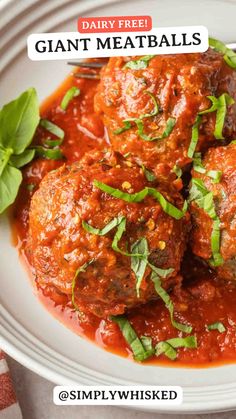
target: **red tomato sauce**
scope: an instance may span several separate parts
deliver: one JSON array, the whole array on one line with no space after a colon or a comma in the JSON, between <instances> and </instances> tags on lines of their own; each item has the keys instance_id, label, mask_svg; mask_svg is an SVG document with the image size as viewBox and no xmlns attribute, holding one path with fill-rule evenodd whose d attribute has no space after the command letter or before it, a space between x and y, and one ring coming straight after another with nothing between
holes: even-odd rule
<instances>
[{"instance_id":1,"label":"red tomato sauce","mask_svg":"<svg viewBox=\"0 0 236 419\"><path fill-rule=\"evenodd\" d=\"M183 270L184 281L183 287L174 290L170 295L175 307L175 318L182 323L191 324L193 328L192 334L196 335L199 346L195 349L179 348L176 361L168 361L164 355L152 358L144 363L180 366L199 367L213 366L224 363L236 361L236 287L234 283L223 281L218 278L190 254L186 254ZM71 74L57 91L50 96L41 106L41 116L60 126L65 132L65 138L61 148L67 164L77 161L88 151L92 149L103 149L109 146L106 132L99 116L94 113L93 102L98 80L77 79ZM80 315L74 309L68 296L56 293L53 288L43 292L40 288L36 288L39 298L51 313L74 332L95 342L100 346L107 350L132 359L131 351L124 339L117 325L108 319L101 319L91 314ZM16 202L13 209L12 222L15 243L19 250L21 256L25 258L25 245L27 240L28 220L30 201L42 178L50 171L66 162L41 159L35 160L23 170L23 182ZM151 336L154 345L160 341L183 335L171 325L169 313L161 301L155 301L130 311L127 316L139 336ZM81 90L81 94L70 102L66 112L62 111L59 106L65 93L72 86L76 86ZM219 321L224 324L226 331L221 333L216 330L208 331L206 326ZM36 144L42 144L46 134L44 130L39 128L35 137ZM26 260L29 265L31 260Z\"/></svg>"}]
</instances>

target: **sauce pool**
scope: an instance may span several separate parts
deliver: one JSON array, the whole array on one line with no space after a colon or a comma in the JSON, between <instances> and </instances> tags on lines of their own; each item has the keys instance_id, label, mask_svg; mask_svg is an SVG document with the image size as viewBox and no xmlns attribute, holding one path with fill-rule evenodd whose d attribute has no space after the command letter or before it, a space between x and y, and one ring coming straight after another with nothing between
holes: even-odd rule
<instances>
[{"instance_id":1,"label":"sauce pool","mask_svg":"<svg viewBox=\"0 0 236 419\"><path fill-rule=\"evenodd\" d=\"M236 361L236 287L234 283L223 281L218 278L189 253L187 253L183 265L183 272L184 282L182 288L174 289L170 294L175 306L175 318L179 321L193 326L192 334L196 335L198 343L197 349L179 348L176 361L168 361L163 354L160 358L153 357L144 364L154 364L196 367L207 367ZM33 269L30 265L30 260L25 251L25 246L27 241L28 221L30 201L42 178L50 171L57 168L64 163L69 164L80 159L88 150L109 148L109 141L102 122L98 115L94 112L93 101L98 81L94 80L77 79L71 74L65 81L41 106L41 117L47 119L60 126L65 131L65 138L61 147L65 160L58 161L42 159L35 160L23 169L23 181L16 202L13 207L12 226L15 244L26 261L33 275ZM55 317L76 333L93 341L105 349L118 354L132 359L131 351L124 339L117 325L108 319L101 319L92 314L79 314L74 309L68 296L55 292L54 288L47 287L43 290L37 286L37 292L40 300ZM171 325L169 313L162 302L158 300L144 305L130 311L127 316L139 336L151 336L154 345L160 341L183 335ZM79 88L81 93L70 102L66 111L61 111L60 104L65 93L72 85ZM42 144L47 137L47 132L39 127L34 140L36 144ZM216 330L211 331L207 330L207 326L216 322L222 322L227 330L221 333Z\"/></svg>"}]
</instances>

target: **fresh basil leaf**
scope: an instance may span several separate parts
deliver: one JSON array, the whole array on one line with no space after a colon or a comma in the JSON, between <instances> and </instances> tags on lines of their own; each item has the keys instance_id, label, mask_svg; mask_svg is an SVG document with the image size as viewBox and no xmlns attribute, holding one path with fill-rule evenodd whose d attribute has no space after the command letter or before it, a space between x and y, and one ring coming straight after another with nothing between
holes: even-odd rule
<instances>
[{"instance_id":1,"label":"fresh basil leaf","mask_svg":"<svg viewBox=\"0 0 236 419\"><path fill-rule=\"evenodd\" d=\"M85 272L88 267L93 263L95 259L91 259L91 260L85 263L79 268L77 269L72 281L72 295L71 299L73 306L76 310L81 311L75 302L75 290L79 274L82 272Z\"/></svg>"},{"instance_id":2,"label":"fresh basil leaf","mask_svg":"<svg viewBox=\"0 0 236 419\"><path fill-rule=\"evenodd\" d=\"M17 168L20 168L32 161L35 155L35 150L33 149L26 149L24 152L19 155L13 155L10 157L9 164Z\"/></svg>"},{"instance_id":3,"label":"fresh basil leaf","mask_svg":"<svg viewBox=\"0 0 236 419\"><path fill-rule=\"evenodd\" d=\"M201 122L201 118L200 114L198 114L192 128L192 134L190 144L188 149L187 156L190 158L192 158L195 152L196 147L198 142L199 136L199 126Z\"/></svg>"},{"instance_id":4,"label":"fresh basil leaf","mask_svg":"<svg viewBox=\"0 0 236 419\"><path fill-rule=\"evenodd\" d=\"M124 217L120 216L119 216L110 221L110 222L101 229L95 228L93 227L89 224L84 221L82 221L82 225L85 230L90 233L101 236L105 235L109 232L115 227L119 225Z\"/></svg>"},{"instance_id":5,"label":"fresh basil leaf","mask_svg":"<svg viewBox=\"0 0 236 419\"><path fill-rule=\"evenodd\" d=\"M7 165L4 169L1 175L0 180L0 214L9 206L15 201L19 188L20 185L22 181L22 176L21 171L16 168L9 165Z\"/></svg>"},{"instance_id":6,"label":"fresh basil leaf","mask_svg":"<svg viewBox=\"0 0 236 419\"><path fill-rule=\"evenodd\" d=\"M130 68L128 69L138 70L146 68L148 66L149 62L155 55L146 55L136 60L132 60L128 62L124 65L124 68Z\"/></svg>"},{"instance_id":7,"label":"fresh basil leaf","mask_svg":"<svg viewBox=\"0 0 236 419\"><path fill-rule=\"evenodd\" d=\"M80 89L75 86L72 86L65 94L62 100L60 105L61 109L65 111L67 108L71 100L75 97L79 96L80 94Z\"/></svg>"},{"instance_id":8,"label":"fresh basil leaf","mask_svg":"<svg viewBox=\"0 0 236 419\"><path fill-rule=\"evenodd\" d=\"M192 329L192 326L187 325L177 322L174 318L174 306L172 301L171 300L169 295L164 289L161 285L161 281L159 277L156 273L157 272L152 272L151 276L151 280L153 281L156 292L163 301L170 314L171 322L174 327L179 330L186 333L191 333Z\"/></svg>"},{"instance_id":9,"label":"fresh basil leaf","mask_svg":"<svg viewBox=\"0 0 236 419\"><path fill-rule=\"evenodd\" d=\"M157 180L157 179L154 173L146 168L143 164L142 167L141 165L143 171L146 178L149 182L153 182L153 181Z\"/></svg>"},{"instance_id":10,"label":"fresh basil leaf","mask_svg":"<svg viewBox=\"0 0 236 419\"><path fill-rule=\"evenodd\" d=\"M236 53L231 49L227 47L224 43L213 38L209 38L209 45L215 50L224 54L224 59L229 66L234 69L236 69Z\"/></svg>"},{"instance_id":11,"label":"fresh basil leaf","mask_svg":"<svg viewBox=\"0 0 236 419\"><path fill-rule=\"evenodd\" d=\"M164 278L168 277L174 270L173 268L164 269L160 268L159 268L155 266L149 262L148 263L149 266L155 274L159 277Z\"/></svg>"},{"instance_id":12,"label":"fresh basil leaf","mask_svg":"<svg viewBox=\"0 0 236 419\"><path fill-rule=\"evenodd\" d=\"M64 139L64 135L65 135L64 131L59 127L50 121L46 119L41 119L40 121L40 125L48 131L57 137L62 140Z\"/></svg>"},{"instance_id":13,"label":"fresh basil leaf","mask_svg":"<svg viewBox=\"0 0 236 419\"><path fill-rule=\"evenodd\" d=\"M130 323L125 316L111 316L111 320L116 323L119 327L121 331L124 338L132 350L133 354L135 360L141 362L153 355L154 351L153 349L146 349L141 340L137 335Z\"/></svg>"},{"instance_id":14,"label":"fresh basil leaf","mask_svg":"<svg viewBox=\"0 0 236 419\"><path fill-rule=\"evenodd\" d=\"M162 341L157 344L155 348L156 354L156 356L161 356L159 355L163 354L172 360L176 359L177 355L177 351L175 349L183 347L188 348L197 348L197 340L195 336L188 336L184 338L179 338L179 337L166 340L167 341Z\"/></svg>"},{"instance_id":15,"label":"fresh basil leaf","mask_svg":"<svg viewBox=\"0 0 236 419\"><path fill-rule=\"evenodd\" d=\"M126 192L121 191L121 190L110 187L110 186L96 180L93 181L94 185L106 193L119 199L121 199L127 202L133 202L137 203L143 201L146 196L149 195L153 196L157 200L161 206L164 212L176 219L182 218L185 214L187 210L187 203L185 200L182 210L180 210L172 204L166 200L160 192L153 188L149 188L147 187L140 191L136 193L130 194Z\"/></svg>"},{"instance_id":16,"label":"fresh basil leaf","mask_svg":"<svg viewBox=\"0 0 236 419\"><path fill-rule=\"evenodd\" d=\"M152 111L152 112L144 114L141 114L138 119L142 119L140 120L147 118L155 116L159 113L159 107L156 99L154 95L150 92L146 90L145 89L144 93L148 94L151 98L153 102L154 106L153 110Z\"/></svg>"},{"instance_id":17,"label":"fresh basil leaf","mask_svg":"<svg viewBox=\"0 0 236 419\"><path fill-rule=\"evenodd\" d=\"M178 178L182 178L181 177L183 173L181 168L176 164L172 169L172 172L175 173Z\"/></svg>"},{"instance_id":18,"label":"fresh basil leaf","mask_svg":"<svg viewBox=\"0 0 236 419\"><path fill-rule=\"evenodd\" d=\"M216 121L215 126L214 135L216 139L224 139L223 132L224 123L227 110L227 106L229 106L235 103L234 99L229 95L227 93L223 93L219 98L217 98L213 96L206 96L211 100L212 104L213 105L209 108L203 111L199 112L199 115L201 115L209 113L216 111Z\"/></svg>"},{"instance_id":19,"label":"fresh basil leaf","mask_svg":"<svg viewBox=\"0 0 236 419\"><path fill-rule=\"evenodd\" d=\"M135 242L131 247L131 268L135 275L136 281L136 289L137 297L140 298L140 288L145 272L148 262L147 258L149 254L148 249L148 243L146 238L141 238ZM136 254L144 256L141 258Z\"/></svg>"},{"instance_id":20,"label":"fresh basil leaf","mask_svg":"<svg viewBox=\"0 0 236 419\"><path fill-rule=\"evenodd\" d=\"M13 152L13 150L11 149L1 149L0 147L0 177L1 175L8 163Z\"/></svg>"},{"instance_id":21,"label":"fresh basil leaf","mask_svg":"<svg viewBox=\"0 0 236 419\"><path fill-rule=\"evenodd\" d=\"M60 149L59 148L49 149L45 148L41 146L35 146L34 148L36 156L48 159L55 160L59 160L63 158L63 155Z\"/></svg>"},{"instance_id":22,"label":"fresh basil leaf","mask_svg":"<svg viewBox=\"0 0 236 419\"><path fill-rule=\"evenodd\" d=\"M34 88L30 88L19 96L16 100L12 101L4 106L3 107L0 112L0 146L6 149L12 149L14 153L18 155L22 153L31 142L39 122L39 105L36 91Z\"/></svg>"},{"instance_id":23,"label":"fresh basil leaf","mask_svg":"<svg viewBox=\"0 0 236 419\"><path fill-rule=\"evenodd\" d=\"M226 329L222 322L215 322L215 323L208 325L207 328L209 331L213 330L217 330L221 333L225 332L226 330Z\"/></svg>"},{"instance_id":24,"label":"fresh basil leaf","mask_svg":"<svg viewBox=\"0 0 236 419\"><path fill-rule=\"evenodd\" d=\"M205 172L206 174L206 169L204 167L202 163L201 154L200 152L195 152L193 156L193 168L196 172L204 174Z\"/></svg>"}]
</instances>

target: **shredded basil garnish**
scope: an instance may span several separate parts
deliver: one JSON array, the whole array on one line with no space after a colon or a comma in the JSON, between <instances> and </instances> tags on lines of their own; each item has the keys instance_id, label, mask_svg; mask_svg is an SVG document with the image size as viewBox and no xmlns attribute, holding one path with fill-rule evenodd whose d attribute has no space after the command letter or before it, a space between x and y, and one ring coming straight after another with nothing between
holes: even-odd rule
<instances>
[{"instance_id":1,"label":"shredded basil garnish","mask_svg":"<svg viewBox=\"0 0 236 419\"><path fill-rule=\"evenodd\" d=\"M150 342L149 340L148 343L146 339L142 341L137 335L130 323L125 316L111 316L111 320L116 323L119 327L122 333L124 338L129 345L132 350L134 358L137 361L143 361L151 356L155 353L155 349L150 346Z\"/></svg>"},{"instance_id":2,"label":"shredded basil garnish","mask_svg":"<svg viewBox=\"0 0 236 419\"><path fill-rule=\"evenodd\" d=\"M146 238L140 238L139 240L134 243L131 247L131 268L135 275L136 279L136 288L137 296L139 299L140 295L140 288L146 269L148 263L148 259L147 259L149 254L148 243ZM141 259L140 257L136 255L139 254L143 256Z\"/></svg>"},{"instance_id":3,"label":"shredded basil garnish","mask_svg":"<svg viewBox=\"0 0 236 419\"><path fill-rule=\"evenodd\" d=\"M192 336L188 336L184 338L179 338L179 337L166 340L167 341L162 341L157 344L155 348L156 357L157 356L161 356L159 355L163 354L172 360L175 360L177 356L177 352L176 349L179 348L183 347L190 348L197 348L197 340L195 336L194 335Z\"/></svg>"},{"instance_id":4,"label":"shredded basil garnish","mask_svg":"<svg viewBox=\"0 0 236 419\"><path fill-rule=\"evenodd\" d=\"M226 330L226 329L222 322L215 322L215 323L208 325L207 324L207 328L209 331L213 330L217 330L221 333L225 332Z\"/></svg>"},{"instance_id":5,"label":"shredded basil garnish","mask_svg":"<svg viewBox=\"0 0 236 419\"><path fill-rule=\"evenodd\" d=\"M93 263L94 261L94 259L92 259L88 262L84 263L81 267L77 269L73 279L72 282L72 295L71 300L74 308L79 311L79 308L75 302L75 289L79 274L82 272L85 272L89 265Z\"/></svg>"},{"instance_id":6,"label":"shredded basil garnish","mask_svg":"<svg viewBox=\"0 0 236 419\"><path fill-rule=\"evenodd\" d=\"M215 50L224 54L224 57L223 57L226 62L231 68L236 69L236 53L231 49L227 47L224 43L213 38L209 38L209 45Z\"/></svg>"},{"instance_id":7,"label":"shredded basil garnish","mask_svg":"<svg viewBox=\"0 0 236 419\"><path fill-rule=\"evenodd\" d=\"M147 180L150 182L152 182L156 180L157 179L154 173L146 168L144 165L141 165L141 167Z\"/></svg>"},{"instance_id":8,"label":"shredded basil garnish","mask_svg":"<svg viewBox=\"0 0 236 419\"><path fill-rule=\"evenodd\" d=\"M40 125L48 131L60 139L64 139L64 135L65 135L63 130L59 127L50 121L46 119L41 119L40 121Z\"/></svg>"},{"instance_id":9,"label":"shredded basil garnish","mask_svg":"<svg viewBox=\"0 0 236 419\"><path fill-rule=\"evenodd\" d=\"M124 68L130 68L128 69L138 70L146 68L148 66L149 62L155 55L147 55L142 57L137 60L132 60L128 62L124 65Z\"/></svg>"},{"instance_id":10,"label":"shredded basil garnish","mask_svg":"<svg viewBox=\"0 0 236 419\"><path fill-rule=\"evenodd\" d=\"M182 178L181 177L183 173L181 168L180 168L176 163L172 169L172 172L175 173L178 178Z\"/></svg>"},{"instance_id":11,"label":"shredded basil garnish","mask_svg":"<svg viewBox=\"0 0 236 419\"><path fill-rule=\"evenodd\" d=\"M201 122L201 116L197 115L197 117L192 128L192 134L190 144L188 149L188 153L187 154L189 158L192 158L194 154L198 142L199 136L199 126Z\"/></svg>"},{"instance_id":12,"label":"shredded basil garnish","mask_svg":"<svg viewBox=\"0 0 236 419\"><path fill-rule=\"evenodd\" d=\"M234 99L228 94L227 93L223 93L220 97L217 98L213 96L207 96L211 101L212 102L212 106L210 108L203 111L199 112L199 115L201 115L209 113L216 111L216 120L214 133L214 137L217 139L224 139L223 132L224 123L227 110L227 106L229 106L235 103Z\"/></svg>"},{"instance_id":13,"label":"shredded basil garnish","mask_svg":"<svg viewBox=\"0 0 236 419\"><path fill-rule=\"evenodd\" d=\"M41 157L48 159L54 160L58 160L63 158L63 155L60 149L58 148L51 149L40 146L35 146L34 148L36 156Z\"/></svg>"},{"instance_id":14,"label":"shredded basil garnish","mask_svg":"<svg viewBox=\"0 0 236 419\"><path fill-rule=\"evenodd\" d=\"M190 202L193 201L201 208L206 212L213 221L213 224L211 237L211 241L212 259L209 260L209 263L213 266L219 266L223 263L223 259L220 253L220 220L216 214L213 196L213 192L209 191L205 186L203 181L200 179L192 178L192 185L190 190L189 199Z\"/></svg>"},{"instance_id":15,"label":"shredded basil garnish","mask_svg":"<svg viewBox=\"0 0 236 419\"><path fill-rule=\"evenodd\" d=\"M133 202L137 203L143 201L146 196L149 195L153 196L157 200L161 206L164 212L165 212L169 215L178 220L184 216L187 210L187 203L185 200L182 210L180 210L164 198L164 197L160 192L153 188L146 187L142 190L136 193L131 194L122 191L118 189L113 188L110 186L101 182L94 180L94 185L101 190L106 193L119 199L121 199L127 202Z\"/></svg>"},{"instance_id":16,"label":"shredded basil garnish","mask_svg":"<svg viewBox=\"0 0 236 419\"><path fill-rule=\"evenodd\" d=\"M83 228L88 232L93 234L101 236L105 235L109 232L115 227L119 225L124 217L123 217L120 216L113 219L101 229L95 228L83 220L82 223Z\"/></svg>"},{"instance_id":17,"label":"shredded basil garnish","mask_svg":"<svg viewBox=\"0 0 236 419\"><path fill-rule=\"evenodd\" d=\"M151 279L153 282L157 293L163 301L170 314L171 322L174 327L179 330L186 333L191 333L192 329L192 327L178 322L174 319L174 306L172 301L171 300L169 295L164 289L161 285L161 281L156 271L153 271L151 275Z\"/></svg>"},{"instance_id":18,"label":"shredded basil garnish","mask_svg":"<svg viewBox=\"0 0 236 419\"><path fill-rule=\"evenodd\" d=\"M160 136L157 136L153 137L144 133L144 125L142 120L138 119L134 121L136 123L138 130L138 135L145 141L151 142L154 141L161 140L168 137L172 131L175 125L177 119L169 117L167 121L166 126L163 132Z\"/></svg>"},{"instance_id":19,"label":"shredded basil garnish","mask_svg":"<svg viewBox=\"0 0 236 419\"><path fill-rule=\"evenodd\" d=\"M194 153L193 160L193 169L197 172L202 174L206 174L206 176L210 177L213 183L219 183L220 181L222 176L222 172L217 170L213 170L207 171L206 170L202 163L201 157L201 153L199 151L198 153Z\"/></svg>"},{"instance_id":20,"label":"shredded basil garnish","mask_svg":"<svg viewBox=\"0 0 236 419\"><path fill-rule=\"evenodd\" d=\"M60 105L61 109L65 111L67 108L71 100L75 97L79 96L80 94L80 89L75 86L72 86L65 94L62 100Z\"/></svg>"},{"instance_id":21,"label":"shredded basil garnish","mask_svg":"<svg viewBox=\"0 0 236 419\"><path fill-rule=\"evenodd\" d=\"M123 121L124 125L123 127L119 128L112 132L117 135L118 135L130 129L132 126L130 121Z\"/></svg>"}]
</instances>

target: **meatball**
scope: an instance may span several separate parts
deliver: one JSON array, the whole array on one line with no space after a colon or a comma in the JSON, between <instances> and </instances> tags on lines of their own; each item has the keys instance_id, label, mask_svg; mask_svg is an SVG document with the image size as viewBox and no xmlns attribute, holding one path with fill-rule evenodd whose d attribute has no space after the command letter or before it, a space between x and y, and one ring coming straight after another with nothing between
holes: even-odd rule
<instances>
[{"instance_id":1,"label":"meatball","mask_svg":"<svg viewBox=\"0 0 236 419\"><path fill-rule=\"evenodd\" d=\"M231 280L236 279L236 178L236 144L232 143L230 145L209 149L204 158L202 164L203 168L199 169L205 173L199 173L194 170L192 171L193 178L202 181L207 191L212 192L215 213L209 215L209 206L204 208L199 207L196 200L192 200L190 207L193 225L191 235L191 244L193 252L198 256L211 263L212 253L212 239L214 219L219 221L220 234L219 235L219 246L220 260L216 267L217 273L222 279ZM214 179L214 174L218 174L218 179Z\"/></svg>"},{"instance_id":2,"label":"meatball","mask_svg":"<svg viewBox=\"0 0 236 419\"><path fill-rule=\"evenodd\" d=\"M103 316L121 314L127 309L157 297L153 283L150 279L151 268L147 266L141 283L139 297L136 291L136 278L131 266L131 257L114 250L112 246L117 226L101 236L87 230L89 226L101 230L118 216L126 220L126 229L118 242L119 249L125 253L132 251L132 245L144 238L148 241L149 263L167 271L167 277L162 279L163 288L168 288L179 282L182 278L178 274L185 247L185 240L190 218L188 212L178 220L164 212L158 201L153 196L147 196L140 202L127 202L108 194L93 184L95 180L128 193L135 193L147 186L154 187L171 203L181 210L184 202L180 194L165 185L160 185L157 180L148 182L142 168L113 152L95 152L87 154L81 161L70 166L63 166L45 176L32 198L29 220L29 235L27 252L35 272L37 283L43 289L53 286L61 293L68 295L79 309L84 312L91 312L98 316Z\"/></svg>"},{"instance_id":3,"label":"meatball","mask_svg":"<svg viewBox=\"0 0 236 419\"><path fill-rule=\"evenodd\" d=\"M126 68L127 57L112 57L101 73L101 80L95 100L95 110L101 114L109 136L113 149L123 154L132 153L138 162L142 162L147 167L155 171L157 175L167 177L175 165L181 168L191 162L188 151L191 139L193 126L196 121L198 113L211 107L210 95L217 97L227 92L232 98L236 99L236 72L225 63L222 54L210 49L204 53L153 56L143 68L138 69ZM204 114L199 127L199 136L197 151L204 151L214 140L214 132L216 117L216 112ZM236 104L228 106L223 133L229 139L233 139L236 134ZM141 117L141 126L134 121ZM137 60L141 57L132 57L132 60ZM154 101L157 101L158 111ZM129 117L134 120L126 121ZM149 141L154 138L158 139Z\"/></svg>"}]
</instances>

